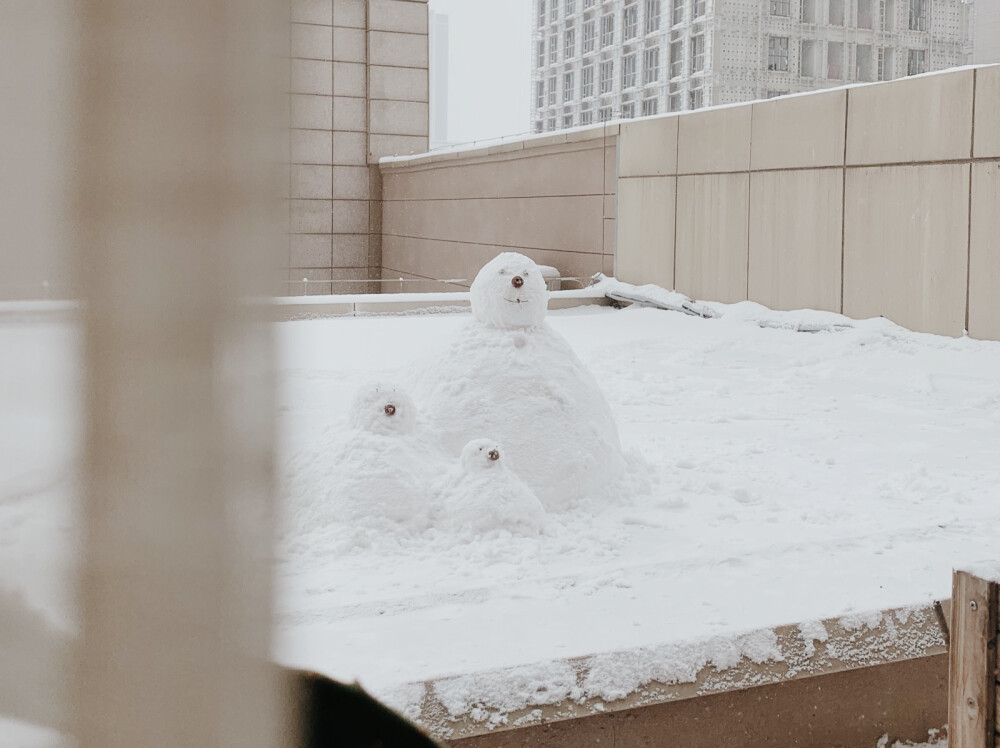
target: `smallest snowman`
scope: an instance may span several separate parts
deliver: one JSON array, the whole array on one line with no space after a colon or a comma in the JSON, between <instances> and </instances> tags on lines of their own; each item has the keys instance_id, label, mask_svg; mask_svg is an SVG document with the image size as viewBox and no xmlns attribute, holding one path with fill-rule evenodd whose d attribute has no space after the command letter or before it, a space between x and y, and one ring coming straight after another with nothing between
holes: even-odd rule
<instances>
[{"instance_id":1,"label":"smallest snowman","mask_svg":"<svg viewBox=\"0 0 1000 748\"><path fill-rule=\"evenodd\" d=\"M545 522L545 510L538 498L506 465L501 447L493 440L482 438L470 441L462 450L459 467L445 476L438 489L438 510L440 514L436 526L466 535L478 535L505 530L514 534L535 535L540 534Z\"/></svg>"}]
</instances>

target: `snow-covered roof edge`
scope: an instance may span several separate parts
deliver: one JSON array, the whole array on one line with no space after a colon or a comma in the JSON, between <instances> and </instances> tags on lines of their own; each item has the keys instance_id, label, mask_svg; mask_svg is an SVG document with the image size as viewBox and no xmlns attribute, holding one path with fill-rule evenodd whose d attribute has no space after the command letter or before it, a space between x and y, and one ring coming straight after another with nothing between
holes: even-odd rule
<instances>
[{"instance_id":1,"label":"snow-covered roof edge","mask_svg":"<svg viewBox=\"0 0 1000 748\"><path fill-rule=\"evenodd\" d=\"M465 738L492 731L621 710L823 674L946 653L947 647L935 603L886 610L847 614L841 617L694 640L443 678L374 691L379 698L443 739Z\"/></svg>"}]
</instances>

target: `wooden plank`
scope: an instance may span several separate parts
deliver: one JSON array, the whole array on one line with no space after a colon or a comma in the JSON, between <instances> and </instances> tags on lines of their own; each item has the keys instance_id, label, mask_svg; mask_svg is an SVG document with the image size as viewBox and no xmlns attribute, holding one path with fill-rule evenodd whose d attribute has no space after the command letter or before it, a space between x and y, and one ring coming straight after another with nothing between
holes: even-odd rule
<instances>
[{"instance_id":1,"label":"wooden plank","mask_svg":"<svg viewBox=\"0 0 1000 748\"><path fill-rule=\"evenodd\" d=\"M997 584L976 577L966 572L956 571L953 578L951 641L949 661L949 748L993 748L995 744L996 686L997 609Z\"/></svg>"}]
</instances>

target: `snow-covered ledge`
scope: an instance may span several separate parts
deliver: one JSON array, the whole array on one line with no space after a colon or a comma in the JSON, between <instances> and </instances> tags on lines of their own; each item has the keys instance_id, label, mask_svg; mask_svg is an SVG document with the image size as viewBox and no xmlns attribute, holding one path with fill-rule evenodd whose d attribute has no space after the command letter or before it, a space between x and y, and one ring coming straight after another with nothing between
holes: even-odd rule
<instances>
[{"instance_id":1,"label":"snow-covered ledge","mask_svg":"<svg viewBox=\"0 0 1000 748\"><path fill-rule=\"evenodd\" d=\"M729 744L755 745L749 733L789 734L783 744L873 745L885 733L894 739L917 740L945 724L947 713L947 619L950 603L936 604L857 614L723 636L439 679L405 686L380 696L453 746L500 746L515 740L537 745L585 745L595 741L581 737L619 728L623 720L636 727L645 720L662 721L678 746L722 745L718 734L748 735ZM693 709L703 715L698 734L684 734L680 712ZM796 716L795 724L787 724L787 704L807 699L812 711ZM784 685L782 692L752 691L746 689ZM757 705L751 713L743 711L743 700ZM714 695L724 698L694 703L690 701ZM790 734L810 735L807 744ZM898 665L875 674L873 667ZM578 737L555 739L560 732Z\"/></svg>"}]
</instances>

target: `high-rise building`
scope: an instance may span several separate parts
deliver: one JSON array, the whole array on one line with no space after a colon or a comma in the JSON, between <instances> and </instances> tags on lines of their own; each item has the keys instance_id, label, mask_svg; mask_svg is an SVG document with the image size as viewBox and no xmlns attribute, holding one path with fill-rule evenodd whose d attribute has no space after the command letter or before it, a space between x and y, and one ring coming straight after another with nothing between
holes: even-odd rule
<instances>
[{"instance_id":1,"label":"high-rise building","mask_svg":"<svg viewBox=\"0 0 1000 748\"><path fill-rule=\"evenodd\" d=\"M431 149L448 144L447 126L448 110L448 64L449 24L447 15L431 11L429 15L429 101L430 109L429 136Z\"/></svg>"},{"instance_id":2,"label":"high-rise building","mask_svg":"<svg viewBox=\"0 0 1000 748\"><path fill-rule=\"evenodd\" d=\"M609 120L739 102L857 82L886 80L971 63L971 6L961 0L533 0L532 98L533 128L539 132Z\"/></svg>"},{"instance_id":3,"label":"high-rise building","mask_svg":"<svg viewBox=\"0 0 1000 748\"><path fill-rule=\"evenodd\" d=\"M974 17L973 26L973 63L1000 63L1000 0L976 0L973 10Z\"/></svg>"}]
</instances>

